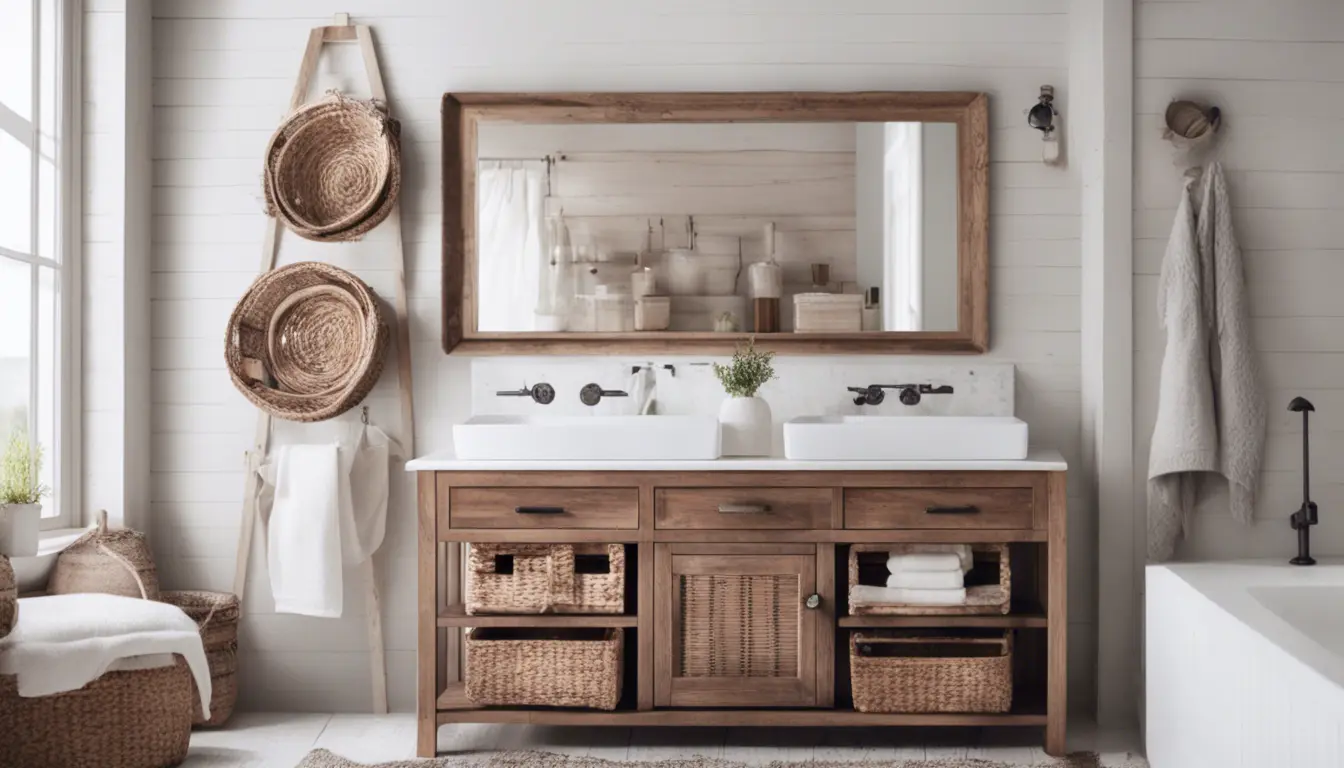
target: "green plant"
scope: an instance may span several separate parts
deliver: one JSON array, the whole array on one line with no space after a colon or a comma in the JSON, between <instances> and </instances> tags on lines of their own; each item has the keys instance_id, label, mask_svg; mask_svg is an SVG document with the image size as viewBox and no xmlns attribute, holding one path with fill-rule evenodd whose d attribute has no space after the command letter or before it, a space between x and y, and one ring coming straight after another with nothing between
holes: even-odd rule
<instances>
[{"instance_id":1,"label":"green plant","mask_svg":"<svg viewBox=\"0 0 1344 768\"><path fill-rule=\"evenodd\" d=\"M40 446L30 442L25 431L16 429L11 435L7 446L0 460L0 504L13 505L37 504L48 493L48 489L39 482L42 454L42 450Z\"/></svg>"},{"instance_id":2,"label":"green plant","mask_svg":"<svg viewBox=\"0 0 1344 768\"><path fill-rule=\"evenodd\" d=\"M754 336L744 344L738 346L734 353L731 363L727 365L713 364L714 373L722 384L727 394L733 397L753 397L764 384L776 377L771 362L775 353L757 350L754 346Z\"/></svg>"}]
</instances>

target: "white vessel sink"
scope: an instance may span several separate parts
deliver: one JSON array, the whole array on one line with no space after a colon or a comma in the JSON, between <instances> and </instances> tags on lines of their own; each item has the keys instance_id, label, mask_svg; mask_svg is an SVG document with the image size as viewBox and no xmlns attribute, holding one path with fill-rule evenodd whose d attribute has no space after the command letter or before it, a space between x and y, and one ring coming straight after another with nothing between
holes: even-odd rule
<instances>
[{"instance_id":1,"label":"white vessel sink","mask_svg":"<svg viewBox=\"0 0 1344 768\"><path fill-rule=\"evenodd\" d=\"M811 416L794 418L784 424L785 456L796 460L897 461L1019 460L1027 458L1028 428L1026 423L1014 417L961 417Z\"/></svg>"},{"instance_id":2,"label":"white vessel sink","mask_svg":"<svg viewBox=\"0 0 1344 768\"><path fill-rule=\"evenodd\" d=\"M498 415L473 417L465 423L454 426L453 432L457 458L467 460L542 461L569 460L712 460L720 457L720 433L718 419L708 416L647 416L543 417Z\"/></svg>"}]
</instances>

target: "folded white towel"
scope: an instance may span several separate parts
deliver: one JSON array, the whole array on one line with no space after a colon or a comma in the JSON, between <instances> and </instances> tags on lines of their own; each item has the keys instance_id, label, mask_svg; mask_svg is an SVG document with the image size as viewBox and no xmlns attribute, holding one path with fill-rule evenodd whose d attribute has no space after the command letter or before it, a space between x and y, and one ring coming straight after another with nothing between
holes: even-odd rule
<instances>
[{"instance_id":1,"label":"folded white towel","mask_svg":"<svg viewBox=\"0 0 1344 768\"><path fill-rule=\"evenodd\" d=\"M268 524L268 566L276 612L335 618L341 616L343 608L341 521L342 497L348 498L350 483L342 471L337 444L293 445L275 448L272 460L260 469L268 485L274 486L274 500Z\"/></svg>"},{"instance_id":2,"label":"folded white towel","mask_svg":"<svg viewBox=\"0 0 1344 768\"><path fill-rule=\"evenodd\" d=\"M857 585L851 588L851 597L861 603L880 604L953 605L966 604L966 589L914 589L879 587L862 585Z\"/></svg>"},{"instance_id":3,"label":"folded white towel","mask_svg":"<svg viewBox=\"0 0 1344 768\"><path fill-rule=\"evenodd\" d=\"M956 554L961 570L969 570L975 561L969 543L926 543L910 553L889 553L887 559L887 569L892 573L899 573L905 570L952 570L946 563L946 557L938 560L930 560L922 555L939 554ZM936 566L930 566L925 564L939 564Z\"/></svg>"},{"instance_id":4,"label":"folded white towel","mask_svg":"<svg viewBox=\"0 0 1344 768\"><path fill-rule=\"evenodd\" d=\"M20 620L9 635L0 639L0 674L16 676L19 697L38 697L78 690L110 670L161 666L164 653L183 656L196 682L203 713L208 717L212 691L209 667L196 623L177 607L167 603L105 594L71 594L20 599Z\"/></svg>"},{"instance_id":5,"label":"folded white towel","mask_svg":"<svg viewBox=\"0 0 1344 768\"><path fill-rule=\"evenodd\" d=\"M887 588L940 589L960 589L964 587L964 574L958 569L943 571L904 571L889 575L886 582Z\"/></svg>"},{"instance_id":6,"label":"folded white towel","mask_svg":"<svg viewBox=\"0 0 1344 768\"><path fill-rule=\"evenodd\" d=\"M917 553L893 555L888 558L887 565L889 573L916 572L963 572L962 561L956 553Z\"/></svg>"}]
</instances>

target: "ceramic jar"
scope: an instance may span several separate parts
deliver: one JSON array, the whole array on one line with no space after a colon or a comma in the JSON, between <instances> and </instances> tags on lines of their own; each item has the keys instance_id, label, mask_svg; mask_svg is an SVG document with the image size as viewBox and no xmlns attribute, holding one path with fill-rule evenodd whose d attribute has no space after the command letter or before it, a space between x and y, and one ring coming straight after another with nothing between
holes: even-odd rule
<instances>
[{"instance_id":1,"label":"ceramic jar","mask_svg":"<svg viewBox=\"0 0 1344 768\"><path fill-rule=\"evenodd\" d=\"M0 555L11 557L31 557L37 555L41 514L41 504L1 504L0 509Z\"/></svg>"},{"instance_id":2,"label":"ceramic jar","mask_svg":"<svg viewBox=\"0 0 1344 768\"><path fill-rule=\"evenodd\" d=\"M771 453L773 426L771 409L764 399L754 397L728 397L720 406L719 417L721 427L722 451L723 456L767 456Z\"/></svg>"}]
</instances>

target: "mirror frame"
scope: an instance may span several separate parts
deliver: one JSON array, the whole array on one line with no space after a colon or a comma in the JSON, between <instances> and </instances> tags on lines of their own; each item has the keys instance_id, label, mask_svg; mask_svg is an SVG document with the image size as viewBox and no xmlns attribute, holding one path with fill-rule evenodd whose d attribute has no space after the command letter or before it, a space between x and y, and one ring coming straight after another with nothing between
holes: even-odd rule
<instances>
[{"instance_id":1,"label":"mirror frame","mask_svg":"<svg viewBox=\"0 0 1344 768\"><path fill-rule=\"evenodd\" d=\"M977 92L714 92L614 93L445 93L442 104L443 238L442 271L442 342L445 353L490 354L729 354L737 343L754 335L760 347L782 353L817 354L976 354L989 350L988 287L989 161L988 96ZM952 122L958 126L958 328L954 331L876 331L849 333L745 333L654 331L616 332L481 332L476 329L476 182L478 129L481 121L531 123L891 122Z\"/></svg>"}]
</instances>

